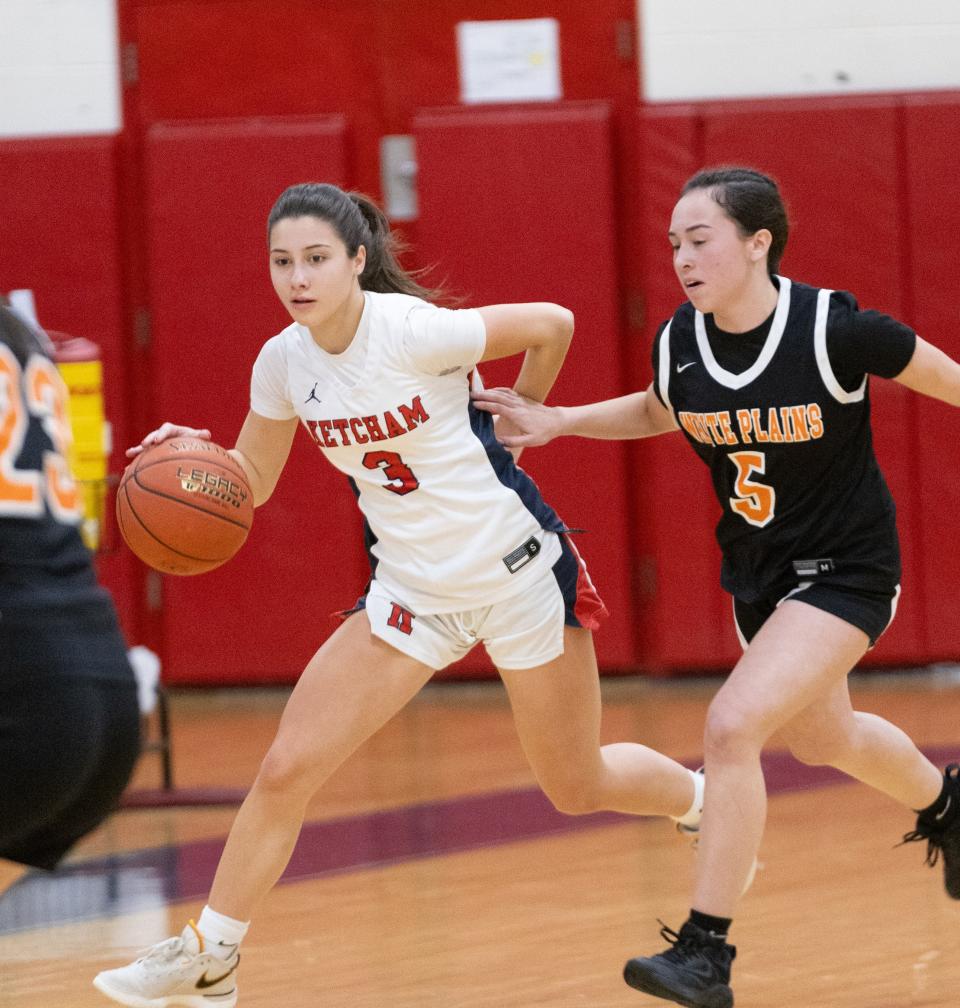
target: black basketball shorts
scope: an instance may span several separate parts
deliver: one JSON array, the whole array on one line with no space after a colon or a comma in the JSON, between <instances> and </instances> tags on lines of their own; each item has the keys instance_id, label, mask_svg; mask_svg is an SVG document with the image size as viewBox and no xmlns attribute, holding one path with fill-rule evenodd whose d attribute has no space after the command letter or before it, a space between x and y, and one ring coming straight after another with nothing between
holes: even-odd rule
<instances>
[{"instance_id":1,"label":"black basketball shorts","mask_svg":"<svg viewBox=\"0 0 960 1008\"><path fill-rule=\"evenodd\" d=\"M815 581L802 584L782 597L763 599L750 605L734 597L734 619L741 644L745 647L779 605L788 599L798 600L832 614L863 631L869 638L872 648L894 618L900 594L899 584L892 592L877 592Z\"/></svg>"}]
</instances>

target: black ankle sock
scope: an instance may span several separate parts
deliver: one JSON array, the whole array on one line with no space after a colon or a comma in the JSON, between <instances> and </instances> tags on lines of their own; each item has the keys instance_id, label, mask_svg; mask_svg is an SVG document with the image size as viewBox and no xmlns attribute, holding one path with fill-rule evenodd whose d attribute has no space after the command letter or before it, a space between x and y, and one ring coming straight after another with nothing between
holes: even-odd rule
<instances>
[{"instance_id":1,"label":"black ankle sock","mask_svg":"<svg viewBox=\"0 0 960 1008\"><path fill-rule=\"evenodd\" d=\"M925 820L935 819L947 821L952 821L960 810L960 805L957 794L958 790L956 781L950 777L945 775L943 785L939 796L931 805L917 812Z\"/></svg>"},{"instance_id":2,"label":"black ankle sock","mask_svg":"<svg viewBox=\"0 0 960 1008\"><path fill-rule=\"evenodd\" d=\"M691 909L689 917L690 922L701 929L720 939L726 940L733 918L722 918L702 913L695 909Z\"/></svg>"}]
</instances>

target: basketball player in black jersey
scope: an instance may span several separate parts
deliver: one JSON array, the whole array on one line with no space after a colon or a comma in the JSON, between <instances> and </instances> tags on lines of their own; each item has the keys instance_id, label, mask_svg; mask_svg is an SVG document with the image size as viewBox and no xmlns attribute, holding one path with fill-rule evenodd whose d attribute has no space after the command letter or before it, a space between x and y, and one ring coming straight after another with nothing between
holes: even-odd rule
<instances>
[{"instance_id":1,"label":"basketball player in black jersey","mask_svg":"<svg viewBox=\"0 0 960 1008\"><path fill-rule=\"evenodd\" d=\"M760 841L767 809L760 751L775 732L803 762L833 766L919 811L916 826L903 840L927 840L929 864L943 856L947 893L960 900L960 766L952 763L942 775L899 728L874 715L852 710L846 675L881 635L895 614L901 568L892 500L874 455L870 428L868 374L893 379L910 388L960 407L960 366L895 319L860 309L849 294L815 289L777 275L788 234L788 219L775 181L751 169L725 168L700 172L685 184L668 231L677 275L687 299L654 340L654 380L646 391L585 406L548 408L502 388L476 393L476 405L507 417L524 432L503 440L510 448L541 444L561 435L637 439L679 429L709 469L723 514L716 530L723 555L721 582L731 594L744 654L709 707L705 731L706 800L700 835L693 909L679 932L662 929L671 946L663 954L628 961L624 979L638 990L693 1008L731 1008L730 967L736 951L725 939Z\"/></svg>"},{"instance_id":2,"label":"basketball player in black jersey","mask_svg":"<svg viewBox=\"0 0 960 1008\"><path fill-rule=\"evenodd\" d=\"M14 868L3 861L52 870L77 840L101 823L116 806L140 751L140 720L135 679L110 597L97 583L90 554L78 533L79 499L63 453L69 436L66 424L66 389L42 342L42 338L9 309L0 305L0 866L12 879Z\"/></svg>"}]
</instances>

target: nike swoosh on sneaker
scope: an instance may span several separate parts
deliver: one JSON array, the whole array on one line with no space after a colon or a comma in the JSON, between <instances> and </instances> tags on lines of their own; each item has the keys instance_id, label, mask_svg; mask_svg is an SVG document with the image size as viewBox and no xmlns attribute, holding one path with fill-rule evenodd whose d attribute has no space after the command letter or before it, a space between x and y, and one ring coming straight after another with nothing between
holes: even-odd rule
<instances>
[{"instance_id":1,"label":"nike swoosh on sneaker","mask_svg":"<svg viewBox=\"0 0 960 1008\"><path fill-rule=\"evenodd\" d=\"M934 816L937 821L941 821L947 814L951 807L952 803L952 795L949 795L947 801L947 802L942 812Z\"/></svg>"},{"instance_id":2,"label":"nike swoosh on sneaker","mask_svg":"<svg viewBox=\"0 0 960 1008\"><path fill-rule=\"evenodd\" d=\"M195 985L197 989L205 989L214 986L229 977L237 968L239 964L239 956L238 961L228 970L220 976L214 979L208 979L208 971L201 977L197 979Z\"/></svg>"}]
</instances>

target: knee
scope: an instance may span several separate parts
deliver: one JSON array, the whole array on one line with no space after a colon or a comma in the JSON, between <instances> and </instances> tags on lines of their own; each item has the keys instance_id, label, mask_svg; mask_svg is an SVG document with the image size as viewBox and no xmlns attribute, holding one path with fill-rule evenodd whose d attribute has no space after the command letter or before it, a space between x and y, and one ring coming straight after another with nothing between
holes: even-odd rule
<instances>
[{"instance_id":1,"label":"knee","mask_svg":"<svg viewBox=\"0 0 960 1008\"><path fill-rule=\"evenodd\" d=\"M747 708L724 700L720 696L711 703L707 716L704 733L704 742L705 754L714 761L729 761L758 754L763 745L763 739L760 735L757 720Z\"/></svg>"},{"instance_id":2,"label":"knee","mask_svg":"<svg viewBox=\"0 0 960 1008\"><path fill-rule=\"evenodd\" d=\"M255 785L261 793L276 793L288 796L303 789L311 775L309 765L296 750L275 739L260 766Z\"/></svg>"},{"instance_id":3,"label":"knee","mask_svg":"<svg viewBox=\"0 0 960 1008\"><path fill-rule=\"evenodd\" d=\"M542 786L545 793L556 809L565 814L574 816L591 814L604 808L597 788L587 781L569 780L569 781L545 783Z\"/></svg>"}]
</instances>

